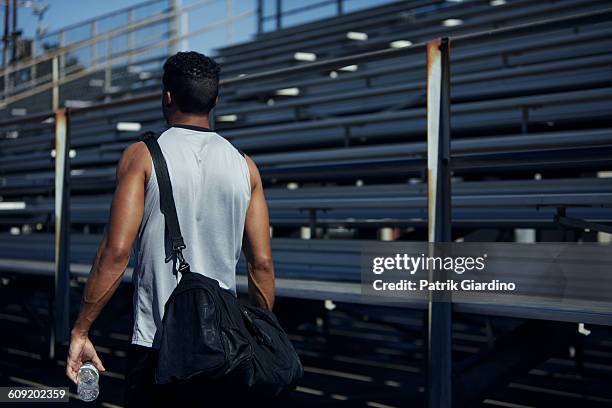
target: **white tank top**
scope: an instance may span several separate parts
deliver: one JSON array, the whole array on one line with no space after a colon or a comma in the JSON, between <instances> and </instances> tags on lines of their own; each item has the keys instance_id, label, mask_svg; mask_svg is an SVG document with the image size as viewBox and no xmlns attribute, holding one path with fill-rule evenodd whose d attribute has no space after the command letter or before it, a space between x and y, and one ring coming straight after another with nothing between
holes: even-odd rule
<instances>
[{"instance_id":1,"label":"white tank top","mask_svg":"<svg viewBox=\"0 0 612 408\"><path fill-rule=\"evenodd\" d=\"M168 166L181 231L187 247L183 253L193 272L200 273L217 280L221 287L236 293L235 268L240 256L245 219L251 192L248 166L242 154L225 139L209 129L177 124L161 134L158 141ZM164 307L166 302L180 279L172 260L166 261L171 252L171 244L166 232L164 217L160 210L158 185L154 168L151 163L152 171L145 190L144 215L133 248L135 262L133 281L135 289L133 298L134 320L132 343L148 347L159 348Z\"/></svg>"}]
</instances>

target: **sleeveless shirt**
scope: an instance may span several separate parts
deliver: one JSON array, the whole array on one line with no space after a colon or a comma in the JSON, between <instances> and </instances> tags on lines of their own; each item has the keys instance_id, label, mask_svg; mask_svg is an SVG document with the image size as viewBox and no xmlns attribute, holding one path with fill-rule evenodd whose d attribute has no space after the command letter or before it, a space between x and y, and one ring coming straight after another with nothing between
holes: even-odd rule
<instances>
[{"instance_id":1,"label":"sleeveless shirt","mask_svg":"<svg viewBox=\"0 0 612 408\"><path fill-rule=\"evenodd\" d=\"M249 171L245 158L230 142L208 129L185 125L175 125L159 136L158 141L166 161L172 185L180 227L187 247L183 253L193 272L200 273L217 280L221 287L236 293L235 268L240 256L245 219L251 193ZM151 162L152 171L146 186L143 218L132 249L135 262L133 281L135 290L133 299L134 319L132 343L143 346L158 348L160 339L165 304L180 279L175 263L171 256L171 246L163 215L160 210L159 191L154 167Z\"/></svg>"}]
</instances>

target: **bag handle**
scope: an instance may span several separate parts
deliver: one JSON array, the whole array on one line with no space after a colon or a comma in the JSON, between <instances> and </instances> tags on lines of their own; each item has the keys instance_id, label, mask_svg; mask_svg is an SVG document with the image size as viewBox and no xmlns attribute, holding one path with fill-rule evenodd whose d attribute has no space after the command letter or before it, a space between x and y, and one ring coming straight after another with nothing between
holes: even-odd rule
<instances>
[{"instance_id":1,"label":"bag handle","mask_svg":"<svg viewBox=\"0 0 612 408\"><path fill-rule=\"evenodd\" d=\"M182 274L189 272L190 267L183 257L182 250L186 248L179 224L173 192L166 161L160 147L155 133L151 132L146 132L143 136L142 140L146 145L152 157L158 185L160 193L160 208L165 220L165 223L171 238L172 248L173 253L176 254L179 264L178 271Z\"/></svg>"}]
</instances>

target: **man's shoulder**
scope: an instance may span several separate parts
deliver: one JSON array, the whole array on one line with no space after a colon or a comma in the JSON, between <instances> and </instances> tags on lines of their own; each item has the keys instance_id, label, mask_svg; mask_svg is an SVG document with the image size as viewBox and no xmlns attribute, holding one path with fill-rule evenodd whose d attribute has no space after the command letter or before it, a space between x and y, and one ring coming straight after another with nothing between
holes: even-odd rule
<instances>
[{"instance_id":1,"label":"man's shoulder","mask_svg":"<svg viewBox=\"0 0 612 408\"><path fill-rule=\"evenodd\" d=\"M127 146L124 150L118 164L118 172L121 173L137 171L143 171L147 176L150 171L150 154L145 143L141 141L137 141Z\"/></svg>"},{"instance_id":2,"label":"man's shoulder","mask_svg":"<svg viewBox=\"0 0 612 408\"><path fill-rule=\"evenodd\" d=\"M123 156L122 159L125 158L129 160L136 159L142 159L151 156L146 145L143 141L136 141L127 146L123 152Z\"/></svg>"}]
</instances>

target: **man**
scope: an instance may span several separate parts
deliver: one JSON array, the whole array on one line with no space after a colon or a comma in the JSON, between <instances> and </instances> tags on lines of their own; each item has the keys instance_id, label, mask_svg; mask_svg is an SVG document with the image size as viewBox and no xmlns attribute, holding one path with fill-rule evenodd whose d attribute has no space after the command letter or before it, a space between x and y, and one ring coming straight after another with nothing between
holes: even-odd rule
<instances>
[{"instance_id":1,"label":"man","mask_svg":"<svg viewBox=\"0 0 612 408\"><path fill-rule=\"evenodd\" d=\"M268 213L259 172L254 162L209 128L209 114L217 100L220 68L214 60L196 52L180 52L165 61L163 77L162 110L169 128L158 139L168 165L179 221L187 247L183 252L193 271L217 279L222 287L236 293L235 268L242 248L247 259L250 300L257 305L271 310L274 302L274 270L271 256ZM127 266L132 246L135 254L134 283L134 323L131 344L129 349L126 400L127 406L149 406L154 404L158 389L152 383L165 303L180 278L170 259L171 249L159 203L159 191L151 156L143 141L127 147L118 164L116 189L112 204L110 220L96 255L85 290L80 313L72 330L66 372L74 383L81 364L90 359L100 372L105 370L88 335L91 326L115 291Z\"/></svg>"}]
</instances>

